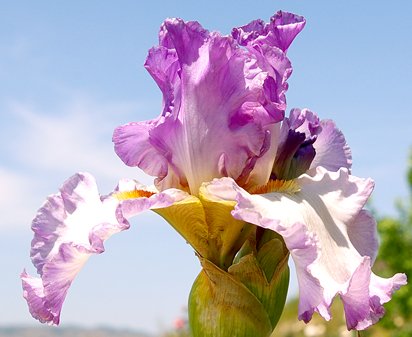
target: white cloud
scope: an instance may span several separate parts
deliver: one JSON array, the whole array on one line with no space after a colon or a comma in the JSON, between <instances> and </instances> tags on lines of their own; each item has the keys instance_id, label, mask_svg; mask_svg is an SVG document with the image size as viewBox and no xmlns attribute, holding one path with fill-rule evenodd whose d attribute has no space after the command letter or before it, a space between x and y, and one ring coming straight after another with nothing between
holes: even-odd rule
<instances>
[{"instance_id":1,"label":"white cloud","mask_svg":"<svg viewBox=\"0 0 412 337\"><path fill-rule=\"evenodd\" d=\"M114 152L111 138L113 129L118 125L111 116L125 114L130 111L136 110L136 106L129 104L99 104L81 99L72 102L65 107L57 114L43 114L28 106L20 104L13 104L11 112L18 116L21 122L19 129L20 134L13 146L17 157L22 163L42 170L67 171L86 170L102 178L116 179L120 178L122 173L126 173L140 180L147 180L146 176L138 168L127 169Z\"/></svg>"},{"instance_id":2,"label":"white cloud","mask_svg":"<svg viewBox=\"0 0 412 337\"><path fill-rule=\"evenodd\" d=\"M35 193L34 184L29 177L15 172L5 167L0 167L0 186L1 190L0 197L0 230L13 230L25 228L27 229L34 214L35 208Z\"/></svg>"},{"instance_id":3,"label":"white cloud","mask_svg":"<svg viewBox=\"0 0 412 337\"><path fill-rule=\"evenodd\" d=\"M0 150L4 152L0 174L0 187L2 191L0 199L0 230L13 228L18 229L25 228L46 196L56 192L66 178L78 171L88 171L96 177L101 193L109 193L122 177L133 178L150 185L153 180L137 168L130 168L123 164L114 152L111 140L112 132L115 127L130 120L139 108L136 103L100 103L87 99L77 97L64 106L58 109L59 113L41 112L32 106L16 102L9 105L9 116L13 116L12 121L7 127L13 130L13 139ZM18 172L11 167L16 167L17 162Z\"/></svg>"},{"instance_id":4,"label":"white cloud","mask_svg":"<svg viewBox=\"0 0 412 337\"><path fill-rule=\"evenodd\" d=\"M82 116L76 112L57 117L37 114L32 110L24 106L15 106L15 110L21 118L23 127L22 134L19 138L25 141L15 144L19 159L23 161L27 161L29 165L45 169L60 169L78 164L83 166L93 162L87 158L91 150L96 150L95 145L95 141L96 135L93 128L90 129L90 122L87 115ZM102 151L99 148L97 152L92 154L97 157L102 155Z\"/></svg>"}]
</instances>

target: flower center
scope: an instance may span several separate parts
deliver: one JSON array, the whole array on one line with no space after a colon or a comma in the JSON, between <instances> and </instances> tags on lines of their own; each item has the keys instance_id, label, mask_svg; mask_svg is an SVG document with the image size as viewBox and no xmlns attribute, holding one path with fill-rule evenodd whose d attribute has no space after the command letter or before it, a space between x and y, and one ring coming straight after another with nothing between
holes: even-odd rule
<instances>
[{"instance_id":1,"label":"flower center","mask_svg":"<svg viewBox=\"0 0 412 337\"><path fill-rule=\"evenodd\" d=\"M144 190L130 190L132 191L127 191L119 192L115 193L115 197L120 201L131 199L140 198L144 197L148 198L155 194L156 193Z\"/></svg>"},{"instance_id":2,"label":"flower center","mask_svg":"<svg viewBox=\"0 0 412 337\"><path fill-rule=\"evenodd\" d=\"M254 194L262 194L274 192L283 193L287 193L291 194L298 193L301 189L298 183L294 180L269 180L269 181L266 185L262 185L253 187L249 190L249 193Z\"/></svg>"}]
</instances>

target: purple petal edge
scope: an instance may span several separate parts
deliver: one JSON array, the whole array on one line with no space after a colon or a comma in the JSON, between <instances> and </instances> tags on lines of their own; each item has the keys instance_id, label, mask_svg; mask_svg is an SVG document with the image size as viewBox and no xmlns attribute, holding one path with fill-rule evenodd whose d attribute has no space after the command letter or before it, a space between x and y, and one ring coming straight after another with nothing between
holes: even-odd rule
<instances>
[{"instance_id":1,"label":"purple petal edge","mask_svg":"<svg viewBox=\"0 0 412 337\"><path fill-rule=\"evenodd\" d=\"M116 129L113 135L115 151L125 164L138 167L156 178L156 186L161 191L174 187L186 190L196 195L202 182L228 175L236 180L249 181L248 173L255 174L254 167L269 147L267 141L270 130L283 119L286 103L287 80L293 70L285 52L296 35L302 30L305 23L304 18L288 13L278 12L261 32L257 27L254 36L258 47L247 46L243 49L243 42L232 36L223 36L219 33L206 31L198 22L186 22L180 19L169 19L164 22L159 33L159 46L150 49L145 65L163 93L163 107L161 115L152 121L127 124Z\"/></svg>"},{"instance_id":2,"label":"purple petal edge","mask_svg":"<svg viewBox=\"0 0 412 337\"><path fill-rule=\"evenodd\" d=\"M344 308L347 326L348 330L363 330L378 322L383 316L385 312L383 305L391 299L393 293L403 285L407 285L407 278L405 274L399 273L388 279L382 278L375 275L371 272L371 264L370 257L365 257L354 273L349 283L348 290L344 293L340 293Z\"/></svg>"},{"instance_id":3,"label":"purple petal edge","mask_svg":"<svg viewBox=\"0 0 412 337\"><path fill-rule=\"evenodd\" d=\"M369 179L362 179L349 175L347 169L343 168L336 172L327 171L319 166L315 176L303 175L296 180L301 190L293 195L274 191L263 195L250 194L240 187L230 178L217 179L205 185L210 195L223 200L235 200L237 203L232 213L234 217L275 231L283 237L296 266L300 293L299 308L299 319L309 322L316 311L327 320L331 318L330 307L334 298L339 295L343 301L348 329L362 330L377 322L384 314L383 304L391 300L392 294L408 281L405 274L397 274L387 279L376 276L371 271L372 262L376 255L377 243L375 232L376 224L370 213L362 209L373 188L373 182Z\"/></svg>"},{"instance_id":4,"label":"purple petal edge","mask_svg":"<svg viewBox=\"0 0 412 337\"><path fill-rule=\"evenodd\" d=\"M59 324L61 309L68 290L72 282L84 264L92 254L101 254L104 250L103 242L113 234L129 228L129 222L117 212L119 202L113 198L100 198L94 178L89 173L78 173L70 178L63 184L59 194L50 196L39 210L32 223L34 234L31 252L32 261L40 277L32 277L25 270L21 275L23 290L23 295L28 304L30 313L42 323Z\"/></svg>"},{"instance_id":5,"label":"purple petal edge","mask_svg":"<svg viewBox=\"0 0 412 337\"><path fill-rule=\"evenodd\" d=\"M185 192L178 190L172 189L159 193L133 180L124 179L120 181L118 186L114 192L106 196L100 196L94 179L89 173L78 173L67 180L60 189L60 193L50 196L39 210L31 225L35 234L32 243L31 255L33 263L40 277L32 277L24 270L21 276L24 297L28 304L29 310L33 317L43 323L58 325L60 321L60 315L64 300L73 281L90 256L104 252L104 241L114 234L129 228L129 223L127 219L149 209L166 207L187 197ZM146 191L142 198L136 191Z\"/></svg>"}]
</instances>

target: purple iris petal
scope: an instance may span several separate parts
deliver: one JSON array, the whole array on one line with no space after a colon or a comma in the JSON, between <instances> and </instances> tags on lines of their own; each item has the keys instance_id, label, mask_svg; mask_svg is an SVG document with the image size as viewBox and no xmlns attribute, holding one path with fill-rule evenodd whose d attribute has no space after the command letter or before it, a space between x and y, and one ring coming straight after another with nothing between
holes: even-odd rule
<instances>
[{"instance_id":1,"label":"purple iris petal","mask_svg":"<svg viewBox=\"0 0 412 337\"><path fill-rule=\"evenodd\" d=\"M138 166L150 175L161 177L166 177L168 170L168 162L155 148L150 142L151 132L156 126L157 121L147 121L149 122L130 123L123 127L116 129L113 136L113 140L116 142L116 146L120 147L127 146L130 151L125 152L122 159L128 166Z\"/></svg>"},{"instance_id":2,"label":"purple iris petal","mask_svg":"<svg viewBox=\"0 0 412 337\"><path fill-rule=\"evenodd\" d=\"M332 120L320 120L318 116L313 112L307 109L292 109L288 118L283 121L282 125L281 144L287 136L285 136L290 129L297 131L302 132L306 135L306 140L312 139L313 147L316 153L310 165L310 169L321 166L331 171L337 171L341 168L346 168L350 170L352 162L351 152L343 134L336 126Z\"/></svg>"},{"instance_id":3,"label":"purple iris petal","mask_svg":"<svg viewBox=\"0 0 412 337\"><path fill-rule=\"evenodd\" d=\"M396 274L391 278L387 279L379 277L371 272L371 264L370 257L365 257L354 273L350 281L349 286L346 292L340 294L344 307L347 326L348 330L354 329L359 330L365 329L379 321L383 316L385 312L383 305L391 299L393 293L398 290L401 286L406 284L406 274Z\"/></svg>"},{"instance_id":4,"label":"purple iris petal","mask_svg":"<svg viewBox=\"0 0 412 337\"><path fill-rule=\"evenodd\" d=\"M232 34L238 41L242 45L270 45L278 48L285 52L298 34L304 27L306 22L303 17L290 13L279 11L273 16L268 24L261 20L255 20L244 26L233 29Z\"/></svg>"},{"instance_id":5,"label":"purple iris petal","mask_svg":"<svg viewBox=\"0 0 412 337\"><path fill-rule=\"evenodd\" d=\"M198 22L185 22L179 19L166 20L159 33L159 46L151 49L146 62L146 67L163 92L164 102L163 112L158 119L142 123L133 123L117 128L114 133L115 151L126 164L139 167L149 174L157 177L156 184L160 190L172 187L184 189L196 195L201 182L227 175L239 180L248 181L247 172L252 172L255 165L269 147L268 141L273 124L282 120L284 115L286 83L291 71L290 63L285 54L285 47L303 27L304 22L302 18L285 13L279 13L270 25L270 39L265 32L258 48L241 48L239 42L231 36L222 36L218 33L205 31Z\"/></svg>"},{"instance_id":6,"label":"purple iris petal","mask_svg":"<svg viewBox=\"0 0 412 337\"><path fill-rule=\"evenodd\" d=\"M174 102L174 98L179 96L179 94L174 92L179 86L180 78L178 74L180 67L176 51L172 49L169 49L163 46L157 46L150 49L145 63L145 67L151 75L159 87L163 94L163 103L164 107L162 115L164 115L172 110Z\"/></svg>"},{"instance_id":7,"label":"purple iris petal","mask_svg":"<svg viewBox=\"0 0 412 337\"><path fill-rule=\"evenodd\" d=\"M271 18L270 23L267 24L261 20L256 20L244 26L232 29L232 36L252 54L256 57L259 67L270 75L269 79L265 85L265 94L270 97L269 101L274 101L275 97L278 104L272 106L273 111L272 114L279 110L283 114L286 107L286 102L285 93L288 88L287 80L290 76L292 72L292 68L290 62L286 56L286 51L296 36L304 27L306 22L303 17L289 13L279 11ZM272 85L276 82L276 86Z\"/></svg>"},{"instance_id":8,"label":"purple iris petal","mask_svg":"<svg viewBox=\"0 0 412 337\"><path fill-rule=\"evenodd\" d=\"M282 179L289 180L297 177L304 173L309 169L316 154L314 146L318 133L321 131L319 118L312 112L306 109L293 109L290 113L289 118L285 118L282 124L279 145L272 171L272 179Z\"/></svg>"},{"instance_id":9,"label":"purple iris petal","mask_svg":"<svg viewBox=\"0 0 412 337\"><path fill-rule=\"evenodd\" d=\"M291 164L290 171L295 173L290 179L297 177L304 173L306 173L310 166L316 154L313 144L314 140L308 140L303 143L296 152L292 159Z\"/></svg>"},{"instance_id":10,"label":"purple iris petal","mask_svg":"<svg viewBox=\"0 0 412 337\"><path fill-rule=\"evenodd\" d=\"M271 125L268 132L270 133L269 146L266 152L256 160L255 164L248 176L245 184L240 186L244 186L247 188L251 188L254 186L258 186L265 185L268 181L272 172L273 167L276 153L277 152L280 133L280 123L276 123Z\"/></svg>"},{"instance_id":11,"label":"purple iris petal","mask_svg":"<svg viewBox=\"0 0 412 337\"><path fill-rule=\"evenodd\" d=\"M304 133L293 131L295 130L290 129L285 141L279 146L272 172L271 179L276 179L291 180L306 172L309 168L312 161L315 155L315 152L312 145L313 141L307 140Z\"/></svg>"},{"instance_id":12,"label":"purple iris petal","mask_svg":"<svg viewBox=\"0 0 412 337\"><path fill-rule=\"evenodd\" d=\"M314 144L316 155L311 165L311 169L318 166L322 166L331 171L336 171L343 167L350 170L352 163L352 158L351 151L342 132L338 129L332 120L322 120L320 124L322 129L322 131L318 134L316 142Z\"/></svg>"},{"instance_id":13,"label":"purple iris petal","mask_svg":"<svg viewBox=\"0 0 412 337\"><path fill-rule=\"evenodd\" d=\"M304 133L308 139L317 136L322 130L321 126L321 122L318 116L313 112L307 109L295 109L297 108L291 110L288 118L283 121L282 129L282 133L288 132L286 131L292 129L299 132Z\"/></svg>"},{"instance_id":14,"label":"purple iris petal","mask_svg":"<svg viewBox=\"0 0 412 337\"><path fill-rule=\"evenodd\" d=\"M334 122L330 120L320 120L315 113L307 109L292 109L288 118L285 118L282 124L279 144L272 172L272 179L291 179L295 178L309 170L321 166L331 171L337 171L341 168L345 168L350 169L352 160L350 150L341 131L337 129Z\"/></svg>"}]
</instances>

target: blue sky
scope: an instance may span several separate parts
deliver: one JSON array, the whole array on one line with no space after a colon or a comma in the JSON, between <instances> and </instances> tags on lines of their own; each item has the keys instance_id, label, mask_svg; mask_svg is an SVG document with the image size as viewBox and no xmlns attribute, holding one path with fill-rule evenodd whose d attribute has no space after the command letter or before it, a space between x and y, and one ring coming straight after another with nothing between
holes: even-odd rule
<instances>
[{"instance_id":1,"label":"blue sky","mask_svg":"<svg viewBox=\"0 0 412 337\"><path fill-rule=\"evenodd\" d=\"M113 152L111 137L114 127L128 122L154 118L160 113L161 101L160 91L143 67L147 49L156 44L159 26L167 16L200 21L205 28L228 34L233 27L245 24L256 18L268 19L278 9L295 12L306 17L307 25L290 49L289 56L294 67L287 98L289 107L308 107L324 118L334 119L345 135L353 153L353 174L363 177L371 177L377 182L372 203L380 214L395 214L394 200L407 194L404 176L408 150L412 143L412 116L410 112L412 88L412 21L410 17L412 3L405 1L392 2L382 1L230 1L99 1L17 1L4 2L0 15L0 148L0 266L3 275L0 284L0 325L15 324L37 324L30 316L22 298L18 276L24 267L34 273L28 257L31 237L30 220L47 195L55 192L64 180L77 171L89 171L96 177L102 193L109 193L121 177L135 178L149 184L152 180L136 169L125 167ZM185 304L190 287L199 270L199 265L191 249L164 221L154 214L148 213L135 219L131 230L119 234L107 241L105 254L91 258L71 288L63 309L62 324L103 325L134 328L155 332L169 326ZM292 291L296 292L296 282L292 281Z\"/></svg>"}]
</instances>

